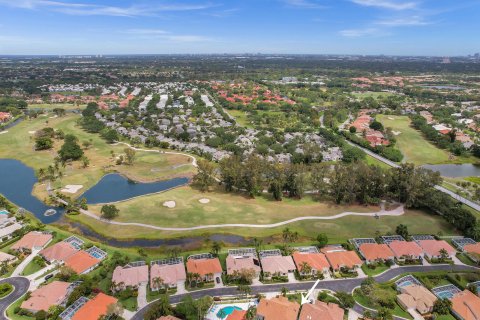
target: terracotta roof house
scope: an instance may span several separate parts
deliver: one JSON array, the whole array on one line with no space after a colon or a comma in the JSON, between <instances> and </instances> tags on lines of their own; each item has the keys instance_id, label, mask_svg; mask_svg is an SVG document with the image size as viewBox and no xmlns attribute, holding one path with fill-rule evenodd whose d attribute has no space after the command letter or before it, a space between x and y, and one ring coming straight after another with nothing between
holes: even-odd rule
<instances>
[{"instance_id":1,"label":"terracotta roof house","mask_svg":"<svg viewBox=\"0 0 480 320\"><path fill-rule=\"evenodd\" d=\"M182 320L176 317L171 315L166 315L168 316L163 316L157 319L158 320Z\"/></svg>"},{"instance_id":2,"label":"terracotta roof house","mask_svg":"<svg viewBox=\"0 0 480 320\"><path fill-rule=\"evenodd\" d=\"M226 259L227 274L231 276L243 270L254 270L257 278L259 275L261 270L258 259L252 256L240 256L228 255Z\"/></svg>"},{"instance_id":3,"label":"terracotta roof house","mask_svg":"<svg viewBox=\"0 0 480 320\"><path fill-rule=\"evenodd\" d=\"M275 274L283 276L287 276L289 272L295 271L295 265L291 256L267 256L261 258L262 269L264 273L264 277L268 278Z\"/></svg>"},{"instance_id":4,"label":"terracotta roof house","mask_svg":"<svg viewBox=\"0 0 480 320\"><path fill-rule=\"evenodd\" d=\"M5 263L3 262L11 263L18 259L17 258L17 257L4 252L0 252L0 263Z\"/></svg>"},{"instance_id":5,"label":"terracotta roof house","mask_svg":"<svg viewBox=\"0 0 480 320\"><path fill-rule=\"evenodd\" d=\"M371 243L367 243L360 245L359 250L362 255L365 259L367 263L369 263L377 261L381 261L394 260L394 254L387 244L383 244Z\"/></svg>"},{"instance_id":6,"label":"terracotta roof house","mask_svg":"<svg viewBox=\"0 0 480 320\"><path fill-rule=\"evenodd\" d=\"M261 299L257 307L257 314L255 319L260 320L296 320L300 307L300 305L296 302L291 302L285 297L276 297L278 298L266 299Z\"/></svg>"},{"instance_id":7,"label":"terracotta roof house","mask_svg":"<svg viewBox=\"0 0 480 320\"><path fill-rule=\"evenodd\" d=\"M221 275L223 271L220 262L218 258L203 258L199 259L191 258L187 260L186 267L188 273L196 274L200 275L203 281L213 281L217 278L221 279Z\"/></svg>"},{"instance_id":8,"label":"terracotta roof house","mask_svg":"<svg viewBox=\"0 0 480 320\"><path fill-rule=\"evenodd\" d=\"M128 287L136 288L143 284L147 284L149 279L149 274L148 265L144 264L143 265L133 266L127 265L123 267L118 265L114 270L112 278L112 283L115 283L115 290L122 290Z\"/></svg>"},{"instance_id":9,"label":"terracotta roof house","mask_svg":"<svg viewBox=\"0 0 480 320\"><path fill-rule=\"evenodd\" d=\"M103 293L99 293L95 297L84 304L73 316L70 320L98 320L102 315L106 315L108 307L113 304L115 304L119 301L115 298L107 295Z\"/></svg>"},{"instance_id":10,"label":"terracotta roof house","mask_svg":"<svg viewBox=\"0 0 480 320\"><path fill-rule=\"evenodd\" d=\"M362 261L354 251L333 251L325 253L325 255L331 266L333 270L337 271L341 268L354 269L359 267L363 264Z\"/></svg>"},{"instance_id":11,"label":"terracotta roof house","mask_svg":"<svg viewBox=\"0 0 480 320\"><path fill-rule=\"evenodd\" d=\"M480 258L480 243L475 243L477 244L468 244L463 247L463 250L467 253L471 255L475 260L479 260Z\"/></svg>"},{"instance_id":12,"label":"terracotta roof house","mask_svg":"<svg viewBox=\"0 0 480 320\"><path fill-rule=\"evenodd\" d=\"M451 299L452 303L451 309L453 313L458 319L463 320L476 320L480 319L480 298L468 290L466 290L457 294Z\"/></svg>"},{"instance_id":13,"label":"terracotta roof house","mask_svg":"<svg viewBox=\"0 0 480 320\"><path fill-rule=\"evenodd\" d=\"M226 320L245 320L246 318L247 311L243 310L234 310L231 314L227 316Z\"/></svg>"},{"instance_id":14,"label":"terracotta roof house","mask_svg":"<svg viewBox=\"0 0 480 320\"><path fill-rule=\"evenodd\" d=\"M35 231L31 231L23 236L23 237L10 248L13 250L32 250L36 249L37 250L41 249L47 245L52 239L52 234Z\"/></svg>"},{"instance_id":15,"label":"terracotta roof house","mask_svg":"<svg viewBox=\"0 0 480 320\"><path fill-rule=\"evenodd\" d=\"M39 288L32 292L30 298L21 303L21 308L29 311L30 312L35 313L41 310L47 311L52 306L57 305L61 305L65 300L69 292L70 283L58 281L54 281Z\"/></svg>"},{"instance_id":16,"label":"terracotta roof house","mask_svg":"<svg viewBox=\"0 0 480 320\"><path fill-rule=\"evenodd\" d=\"M405 241L400 241L396 240L389 243L388 245L395 256L397 260L414 259L420 259L423 255L423 251L421 247L417 243L413 241L409 242Z\"/></svg>"},{"instance_id":17,"label":"terracotta roof house","mask_svg":"<svg viewBox=\"0 0 480 320\"><path fill-rule=\"evenodd\" d=\"M451 257L455 256L456 252L456 250L444 240L419 240L418 243L423 250L425 255L429 258L433 258L440 257L440 250L445 249L450 257Z\"/></svg>"},{"instance_id":18,"label":"terracotta roof house","mask_svg":"<svg viewBox=\"0 0 480 320\"><path fill-rule=\"evenodd\" d=\"M437 297L427 289L420 285L415 284L402 287L400 289L401 294L398 295L397 298L398 303L406 310L411 309L417 310L420 314L424 314L432 312L434 304L437 299Z\"/></svg>"},{"instance_id":19,"label":"terracotta roof house","mask_svg":"<svg viewBox=\"0 0 480 320\"><path fill-rule=\"evenodd\" d=\"M336 304L332 303L326 303L318 300L311 304L306 304L302 305L302 309L299 316L298 320L312 320L316 319L327 320L343 320L344 314L344 310Z\"/></svg>"},{"instance_id":20,"label":"terracotta roof house","mask_svg":"<svg viewBox=\"0 0 480 320\"><path fill-rule=\"evenodd\" d=\"M39 254L46 260L50 262L58 261L59 262L63 262L69 257L77 252L78 250L68 243L63 241L55 244L40 251Z\"/></svg>"},{"instance_id":21,"label":"terracotta roof house","mask_svg":"<svg viewBox=\"0 0 480 320\"><path fill-rule=\"evenodd\" d=\"M186 274L185 267L183 263L177 263L175 264L163 264L161 265L157 264L153 264L150 269L150 286L151 290L158 290L157 286L158 286L155 282L155 278L159 278L163 280L163 286L167 286L171 288L175 288L180 284L184 283L186 279Z\"/></svg>"},{"instance_id":22,"label":"terracotta roof house","mask_svg":"<svg viewBox=\"0 0 480 320\"><path fill-rule=\"evenodd\" d=\"M86 252L82 250L75 253L64 260L66 266L70 267L73 270L78 274L86 274L93 270L102 260L93 257Z\"/></svg>"},{"instance_id":23,"label":"terracotta roof house","mask_svg":"<svg viewBox=\"0 0 480 320\"><path fill-rule=\"evenodd\" d=\"M305 263L309 265L312 269L310 274L315 274L320 273L324 274L329 272L330 266L328 261L323 253L306 253L295 251L292 256L296 266L300 274L304 275L306 273L302 269Z\"/></svg>"}]
</instances>

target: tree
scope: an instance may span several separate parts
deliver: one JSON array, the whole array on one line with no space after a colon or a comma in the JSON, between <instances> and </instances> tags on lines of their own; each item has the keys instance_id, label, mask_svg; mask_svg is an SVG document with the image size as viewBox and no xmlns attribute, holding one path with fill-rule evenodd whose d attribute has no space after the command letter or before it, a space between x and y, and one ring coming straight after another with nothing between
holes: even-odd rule
<instances>
[{"instance_id":1,"label":"tree","mask_svg":"<svg viewBox=\"0 0 480 320\"><path fill-rule=\"evenodd\" d=\"M107 306L107 308L106 315L110 317L115 316L120 316L123 314L124 310L123 306L119 303L113 303Z\"/></svg>"},{"instance_id":2,"label":"tree","mask_svg":"<svg viewBox=\"0 0 480 320\"><path fill-rule=\"evenodd\" d=\"M383 131L383 127L382 123L375 120L370 124L370 126L369 127L374 130L381 131Z\"/></svg>"},{"instance_id":3,"label":"tree","mask_svg":"<svg viewBox=\"0 0 480 320\"><path fill-rule=\"evenodd\" d=\"M118 135L116 131L112 129L108 129L110 130L106 130L102 135L102 137L108 142L106 143L111 143L109 144L116 142L118 139Z\"/></svg>"},{"instance_id":4,"label":"tree","mask_svg":"<svg viewBox=\"0 0 480 320\"><path fill-rule=\"evenodd\" d=\"M81 159L83 167L83 168L87 168L89 166L90 162L90 161L84 154L84 157L83 155Z\"/></svg>"},{"instance_id":5,"label":"tree","mask_svg":"<svg viewBox=\"0 0 480 320\"><path fill-rule=\"evenodd\" d=\"M349 131L351 133L356 133L357 130L356 127L352 126L350 126Z\"/></svg>"},{"instance_id":6,"label":"tree","mask_svg":"<svg viewBox=\"0 0 480 320\"><path fill-rule=\"evenodd\" d=\"M287 297L286 296L289 290L284 285L281 289L281 293L283 297Z\"/></svg>"},{"instance_id":7,"label":"tree","mask_svg":"<svg viewBox=\"0 0 480 320\"><path fill-rule=\"evenodd\" d=\"M392 310L384 307L379 309L375 318L377 320L392 320L393 318Z\"/></svg>"},{"instance_id":8,"label":"tree","mask_svg":"<svg viewBox=\"0 0 480 320\"><path fill-rule=\"evenodd\" d=\"M154 277L152 280L153 288L158 290L159 289L164 285L164 280L160 277Z\"/></svg>"},{"instance_id":9,"label":"tree","mask_svg":"<svg viewBox=\"0 0 480 320\"><path fill-rule=\"evenodd\" d=\"M309 275L312 273L312 268L308 262L305 261L300 264L300 269L302 274Z\"/></svg>"},{"instance_id":10,"label":"tree","mask_svg":"<svg viewBox=\"0 0 480 320\"><path fill-rule=\"evenodd\" d=\"M449 256L449 255L446 249L445 248L441 248L443 249L440 249L439 254L440 252L440 258L442 261L446 260Z\"/></svg>"},{"instance_id":11,"label":"tree","mask_svg":"<svg viewBox=\"0 0 480 320\"><path fill-rule=\"evenodd\" d=\"M53 146L53 141L50 137L46 137L42 136L35 139L35 150L39 151L40 150L44 150L51 149Z\"/></svg>"},{"instance_id":12,"label":"tree","mask_svg":"<svg viewBox=\"0 0 480 320\"><path fill-rule=\"evenodd\" d=\"M130 148L125 148L124 151L126 157L126 161L128 165L132 165L134 163L136 155L136 151L134 149Z\"/></svg>"},{"instance_id":13,"label":"tree","mask_svg":"<svg viewBox=\"0 0 480 320\"><path fill-rule=\"evenodd\" d=\"M212 250L211 252L213 255L218 256L219 253L221 249L221 243L217 241L213 241L211 249Z\"/></svg>"},{"instance_id":14,"label":"tree","mask_svg":"<svg viewBox=\"0 0 480 320\"><path fill-rule=\"evenodd\" d=\"M406 240L408 240L409 236L408 227L406 225L402 224L401 224L396 227L396 233L401 236Z\"/></svg>"},{"instance_id":15,"label":"tree","mask_svg":"<svg viewBox=\"0 0 480 320\"><path fill-rule=\"evenodd\" d=\"M172 315L173 315L173 311L171 306L167 295L164 294L160 296L160 298L156 301L155 301L147 311L144 316L144 320L155 320L163 316Z\"/></svg>"},{"instance_id":16,"label":"tree","mask_svg":"<svg viewBox=\"0 0 480 320\"><path fill-rule=\"evenodd\" d=\"M79 146L77 142L77 138L73 135L69 134L67 134L64 139L64 143L58 153L62 161L74 160L78 160L82 157L84 153L80 146Z\"/></svg>"},{"instance_id":17,"label":"tree","mask_svg":"<svg viewBox=\"0 0 480 320\"><path fill-rule=\"evenodd\" d=\"M319 247L321 248L327 245L329 240L327 235L325 233L321 233L317 235L316 239Z\"/></svg>"},{"instance_id":18,"label":"tree","mask_svg":"<svg viewBox=\"0 0 480 320\"><path fill-rule=\"evenodd\" d=\"M114 205L103 205L101 209L102 218L108 219L109 220L114 218L118 216L119 212L119 209Z\"/></svg>"},{"instance_id":19,"label":"tree","mask_svg":"<svg viewBox=\"0 0 480 320\"><path fill-rule=\"evenodd\" d=\"M212 163L206 160L202 160L204 159L198 161L198 172L193 178L193 184L197 186L200 190L200 191L204 192L208 191L211 186L215 183L214 175L214 171L215 169Z\"/></svg>"},{"instance_id":20,"label":"tree","mask_svg":"<svg viewBox=\"0 0 480 320\"><path fill-rule=\"evenodd\" d=\"M237 291L241 292L239 293L245 295L245 299L251 294L252 290L250 286L248 285L238 285L237 287Z\"/></svg>"},{"instance_id":21,"label":"tree","mask_svg":"<svg viewBox=\"0 0 480 320\"><path fill-rule=\"evenodd\" d=\"M437 299L439 300L435 301L433 308L433 312L441 315L445 315L449 314L452 303L449 299Z\"/></svg>"},{"instance_id":22,"label":"tree","mask_svg":"<svg viewBox=\"0 0 480 320\"><path fill-rule=\"evenodd\" d=\"M345 292L340 291L335 293L335 296L339 301L340 306L345 310L351 308L355 305L355 301L352 295Z\"/></svg>"}]
</instances>

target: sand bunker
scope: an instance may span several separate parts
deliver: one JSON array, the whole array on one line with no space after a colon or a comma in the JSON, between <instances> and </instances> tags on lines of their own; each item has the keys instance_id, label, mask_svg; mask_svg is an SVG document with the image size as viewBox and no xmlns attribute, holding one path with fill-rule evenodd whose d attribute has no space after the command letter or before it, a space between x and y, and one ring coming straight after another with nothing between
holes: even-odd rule
<instances>
[{"instance_id":1,"label":"sand bunker","mask_svg":"<svg viewBox=\"0 0 480 320\"><path fill-rule=\"evenodd\" d=\"M163 203L163 206L169 208L175 208L176 204L175 201L167 201Z\"/></svg>"},{"instance_id":2,"label":"sand bunker","mask_svg":"<svg viewBox=\"0 0 480 320\"><path fill-rule=\"evenodd\" d=\"M397 136L402 133L399 131L392 131L392 133L396 136Z\"/></svg>"},{"instance_id":3,"label":"sand bunker","mask_svg":"<svg viewBox=\"0 0 480 320\"><path fill-rule=\"evenodd\" d=\"M203 199L199 199L198 201L203 204L206 204L210 202L210 199L206 198L201 198Z\"/></svg>"},{"instance_id":4,"label":"sand bunker","mask_svg":"<svg viewBox=\"0 0 480 320\"><path fill-rule=\"evenodd\" d=\"M389 120L395 120L395 118L393 117L388 117Z\"/></svg>"},{"instance_id":5,"label":"sand bunker","mask_svg":"<svg viewBox=\"0 0 480 320\"><path fill-rule=\"evenodd\" d=\"M61 188L61 192L69 193L73 194L78 192L79 190L83 188L83 185L66 185L62 190Z\"/></svg>"},{"instance_id":6,"label":"sand bunker","mask_svg":"<svg viewBox=\"0 0 480 320\"><path fill-rule=\"evenodd\" d=\"M0 134L4 134L9 132L8 131L0 131Z\"/></svg>"},{"instance_id":7,"label":"sand bunker","mask_svg":"<svg viewBox=\"0 0 480 320\"><path fill-rule=\"evenodd\" d=\"M35 134L37 132L35 131L30 131L27 133L31 134Z\"/></svg>"}]
</instances>

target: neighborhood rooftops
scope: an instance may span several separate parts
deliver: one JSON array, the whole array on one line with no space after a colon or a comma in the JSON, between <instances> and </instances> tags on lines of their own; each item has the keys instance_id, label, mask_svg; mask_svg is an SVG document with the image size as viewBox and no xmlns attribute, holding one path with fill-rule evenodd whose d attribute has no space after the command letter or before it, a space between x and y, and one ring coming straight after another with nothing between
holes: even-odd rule
<instances>
[{"instance_id":1,"label":"neighborhood rooftops","mask_svg":"<svg viewBox=\"0 0 480 320\"><path fill-rule=\"evenodd\" d=\"M432 311L434 304L437 299L437 297L427 289L421 285L415 284L404 286L399 288L401 293L397 297L399 303L408 309L413 308L422 314L424 314Z\"/></svg>"},{"instance_id":2,"label":"neighborhood rooftops","mask_svg":"<svg viewBox=\"0 0 480 320\"><path fill-rule=\"evenodd\" d=\"M78 251L78 250L68 243L63 241L55 244L40 251L39 254L44 257L47 261L61 261L63 262L69 257Z\"/></svg>"},{"instance_id":3,"label":"neighborhood rooftops","mask_svg":"<svg viewBox=\"0 0 480 320\"><path fill-rule=\"evenodd\" d=\"M35 231L31 231L23 236L23 237L10 248L13 250L20 250L25 249L32 250L35 248L40 248L44 247L47 243L51 241L52 237L52 235L48 233L46 233Z\"/></svg>"},{"instance_id":4,"label":"neighborhood rooftops","mask_svg":"<svg viewBox=\"0 0 480 320\"><path fill-rule=\"evenodd\" d=\"M71 255L64 260L66 266L70 267L73 270L78 274L82 274L89 271L99 264L102 261L93 257L86 252L82 250L75 253Z\"/></svg>"},{"instance_id":5,"label":"neighborhood rooftops","mask_svg":"<svg viewBox=\"0 0 480 320\"><path fill-rule=\"evenodd\" d=\"M254 270L256 274L260 272L260 268L259 261L256 254L255 249L252 250L248 248L244 249L246 250L236 249L229 250L229 253L226 259L227 274L232 276L235 272L239 272L243 270Z\"/></svg>"},{"instance_id":6,"label":"neighborhood rooftops","mask_svg":"<svg viewBox=\"0 0 480 320\"><path fill-rule=\"evenodd\" d=\"M304 263L307 263L313 270L322 271L330 269L330 264L323 253L310 253L294 252L292 256L295 263L299 272L302 272L302 267Z\"/></svg>"},{"instance_id":7,"label":"neighborhood rooftops","mask_svg":"<svg viewBox=\"0 0 480 320\"><path fill-rule=\"evenodd\" d=\"M295 302L291 302L285 297L276 297L278 298L266 299L261 299L257 307L257 315L261 316L263 320L276 320L280 319L285 320L296 320L300 308L299 304Z\"/></svg>"},{"instance_id":8,"label":"neighborhood rooftops","mask_svg":"<svg viewBox=\"0 0 480 320\"><path fill-rule=\"evenodd\" d=\"M21 304L21 308L28 310L35 313L41 310L47 311L51 306L60 305L64 300L68 294L68 290L71 284L66 282L54 281L32 292L30 298L26 300Z\"/></svg>"},{"instance_id":9,"label":"neighborhood rooftops","mask_svg":"<svg viewBox=\"0 0 480 320\"><path fill-rule=\"evenodd\" d=\"M343 267L351 269L362 265L362 261L354 251L334 251L325 253L325 255L331 266L335 271Z\"/></svg>"},{"instance_id":10,"label":"neighborhood rooftops","mask_svg":"<svg viewBox=\"0 0 480 320\"><path fill-rule=\"evenodd\" d=\"M390 248L393 252L396 258L409 257L420 257L423 255L423 251L421 247L415 242L399 241L392 241L394 242L390 242L389 246Z\"/></svg>"},{"instance_id":11,"label":"neighborhood rooftops","mask_svg":"<svg viewBox=\"0 0 480 320\"><path fill-rule=\"evenodd\" d=\"M102 315L106 315L108 307L113 304L116 304L118 300L115 298L107 295L103 293L100 293L92 299L87 302L82 306L81 306L71 319L72 320L98 320Z\"/></svg>"},{"instance_id":12,"label":"neighborhood rooftops","mask_svg":"<svg viewBox=\"0 0 480 320\"><path fill-rule=\"evenodd\" d=\"M390 248L386 244L368 243L364 243L359 246L359 250L364 257L367 261L384 260L391 260L394 258L394 254Z\"/></svg>"},{"instance_id":13,"label":"neighborhood rooftops","mask_svg":"<svg viewBox=\"0 0 480 320\"><path fill-rule=\"evenodd\" d=\"M452 303L452 310L456 316L463 320L473 320L480 319L480 298L468 290L464 290L463 292L458 293L451 299Z\"/></svg>"},{"instance_id":14,"label":"neighborhood rooftops","mask_svg":"<svg viewBox=\"0 0 480 320\"><path fill-rule=\"evenodd\" d=\"M112 278L112 282L117 286L122 287L136 287L143 283L148 283L148 265L144 264L131 265L129 264L123 267L118 265L114 270Z\"/></svg>"},{"instance_id":15,"label":"neighborhood rooftops","mask_svg":"<svg viewBox=\"0 0 480 320\"><path fill-rule=\"evenodd\" d=\"M444 249L446 250L449 256L453 256L456 254L456 250L444 240L422 240L418 241L418 243L423 250L426 255L432 257L436 257L440 256L440 252L443 248Z\"/></svg>"},{"instance_id":16,"label":"neighborhood rooftops","mask_svg":"<svg viewBox=\"0 0 480 320\"><path fill-rule=\"evenodd\" d=\"M211 258L207 257L205 258L189 258L186 263L187 271L190 273L196 273L201 276L205 276L209 274L213 274L222 273L222 268L220 262L218 258Z\"/></svg>"},{"instance_id":17,"label":"neighborhood rooftops","mask_svg":"<svg viewBox=\"0 0 480 320\"><path fill-rule=\"evenodd\" d=\"M285 274L296 269L293 260L291 256L267 256L261 258L261 262L262 266L264 272L272 274L279 273Z\"/></svg>"},{"instance_id":18,"label":"neighborhood rooftops","mask_svg":"<svg viewBox=\"0 0 480 320\"><path fill-rule=\"evenodd\" d=\"M300 315L298 319L301 320L311 320L315 319L330 320L343 320L344 314L344 310L336 304L332 303L326 303L318 300L311 304L306 304L302 305L302 309Z\"/></svg>"}]
</instances>

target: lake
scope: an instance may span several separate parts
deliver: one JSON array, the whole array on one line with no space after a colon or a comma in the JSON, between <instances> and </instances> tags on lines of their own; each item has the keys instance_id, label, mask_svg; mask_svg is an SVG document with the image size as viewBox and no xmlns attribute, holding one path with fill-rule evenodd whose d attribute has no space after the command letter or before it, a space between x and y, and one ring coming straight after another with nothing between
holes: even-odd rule
<instances>
[{"instance_id":1,"label":"lake","mask_svg":"<svg viewBox=\"0 0 480 320\"><path fill-rule=\"evenodd\" d=\"M427 85L422 87L431 89L448 90L461 90L465 89L464 87L452 85Z\"/></svg>"},{"instance_id":2,"label":"lake","mask_svg":"<svg viewBox=\"0 0 480 320\"><path fill-rule=\"evenodd\" d=\"M57 221L63 213L63 209L48 206L32 195L33 186L37 181L34 170L17 160L11 159L0 159L0 193L18 206L22 207L31 212L43 223L51 223ZM125 200L139 196L163 191L183 185L188 184L188 178L178 178L162 181L150 183L136 183L118 174L107 174L98 183L83 194L89 204L105 203ZM57 209L57 214L45 217L44 212L50 209Z\"/></svg>"},{"instance_id":3,"label":"lake","mask_svg":"<svg viewBox=\"0 0 480 320\"><path fill-rule=\"evenodd\" d=\"M472 164L441 164L437 165L423 165L424 168L439 172L442 176L449 177L461 177L480 176L480 166Z\"/></svg>"}]
</instances>

